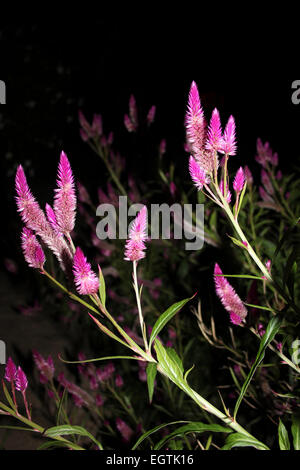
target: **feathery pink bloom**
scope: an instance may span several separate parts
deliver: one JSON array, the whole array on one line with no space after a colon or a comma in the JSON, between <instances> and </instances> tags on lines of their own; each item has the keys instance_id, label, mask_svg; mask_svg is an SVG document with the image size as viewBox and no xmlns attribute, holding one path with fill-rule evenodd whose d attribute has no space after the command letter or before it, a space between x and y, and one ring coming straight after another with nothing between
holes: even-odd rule
<instances>
[{"instance_id":1,"label":"feathery pink bloom","mask_svg":"<svg viewBox=\"0 0 300 470\"><path fill-rule=\"evenodd\" d=\"M245 178L248 184L249 185L253 184L253 177L251 172L248 166L246 165L244 168L244 170Z\"/></svg>"},{"instance_id":2,"label":"feathery pink bloom","mask_svg":"<svg viewBox=\"0 0 300 470\"><path fill-rule=\"evenodd\" d=\"M74 180L71 167L68 159L65 153L62 151L60 156L60 160L58 168L58 172L57 183L58 187L55 191L54 210L56 217L57 223L61 230L64 234L69 233L73 230L75 224L76 204L76 197L75 193Z\"/></svg>"},{"instance_id":3,"label":"feathery pink bloom","mask_svg":"<svg viewBox=\"0 0 300 470\"><path fill-rule=\"evenodd\" d=\"M274 194L274 189L270 178L267 172L263 169L262 168L261 175L261 180L263 185L266 190L270 195Z\"/></svg>"},{"instance_id":4,"label":"feathery pink bloom","mask_svg":"<svg viewBox=\"0 0 300 470\"><path fill-rule=\"evenodd\" d=\"M235 132L236 128L235 123L233 116L230 116L223 135L223 142L220 151L221 152L228 155L235 155L236 153L236 137Z\"/></svg>"},{"instance_id":5,"label":"feathery pink bloom","mask_svg":"<svg viewBox=\"0 0 300 470\"><path fill-rule=\"evenodd\" d=\"M4 378L9 382L13 383L14 382L16 378L16 374L17 370L16 366L13 361L11 357L9 357L6 365Z\"/></svg>"},{"instance_id":6,"label":"feathery pink bloom","mask_svg":"<svg viewBox=\"0 0 300 470\"><path fill-rule=\"evenodd\" d=\"M215 282L216 292L220 299L224 307L230 314L230 318L232 323L236 325L241 325L245 319L248 313L246 308L244 304L239 297L233 288L229 283L225 277L219 276L223 274L218 264L215 264L214 274L214 278Z\"/></svg>"},{"instance_id":7,"label":"feathery pink bloom","mask_svg":"<svg viewBox=\"0 0 300 470\"><path fill-rule=\"evenodd\" d=\"M126 242L125 251L125 255L124 259L130 261L137 261L145 257L144 251L146 248L144 242L147 238L147 232L146 234L147 226L147 209L144 205L135 219L132 224L129 233L129 238Z\"/></svg>"},{"instance_id":8,"label":"feathery pink bloom","mask_svg":"<svg viewBox=\"0 0 300 470\"><path fill-rule=\"evenodd\" d=\"M129 114L131 121L135 127L135 129L137 128L138 124L138 119L136 101L134 95L131 95L129 101Z\"/></svg>"},{"instance_id":9,"label":"feathery pink bloom","mask_svg":"<svg viewBox=\"0 0 300 470\"><path fill-rule=\"evenodd\" d=\"M198 89L196 83L193 81L190 89L188 101L188 107L185 120L186 132L187 140L190 146L193 153L197 155L202 152L204 143L206 123L205 122L204 115L200 100Z\"/></svg>"},{"instance_id":10,"label":"feathery pink bloom","mask_svg":"<svg viewBox=\"0 0 300 470\"><path fill-rule=\"evenodd\" d=\"M56 216L54 211L51 206L47 203L45 207L47 218L51 226L58 236L62 236L63 235L57 222Z\"/></svg>"},{"instance_id":11,"label":"feathery pink bloom","mask_svg":"<svg viewBox=\"0 0 300 470\"><path fill-rule=\"evenodd\" d=\"M189 163L189 169L190 175L195 185L199 191L202 190L202 189L205 184L209 184L210 180L206 173L200 166L192 156L190 156Z\"/></svg>"},{"instance_id":12,"label":"feathery pink bloom","mask_svg":"<svg viewBox=\"0 0 300 470\"><path fill-rule=\"evenodd\" d=\"M136 127L132 122L130 118L126 113L124 116L124 124L128 132L135 132L136 128Z\"/></svg>"},{"instance_id":13,"label":"feathery pink bloom","mask_svg":"<svg viewBox=\"0 0 300 470\"><path fill-rule=\"evenodd\" d=\"M118 430L121 434L125 442L129 442L133 434L133 430L120 418L117 418L116 421L116 426Z\"/></svg>"},{"instance_id":14,"label":"feathery pink bloom","mask_svg":"<svg viewBox=\"0 0 300 470\"><path fill-rule=\"evenodd\" d=\"M161 157L165 154L166 150L166 139L162 139L159 146L159 156Z\"/></svg>"},{"instance_id":15,"label":"feathery pink bloom","mask_svg":"<svg viewBox=\"0 0 300 470\"><path fill-rule=\"evenodd\" d=\"M269 202L273 203L274 201L272 197L268 194L262 186L259 187L259 192L261 199L265 202Z\"/></svg>"},{"instance_id":16,"label":"feathery pink bloom","mask_svg":"<svg viewBox=\"0 0 300 470\"><path fill-rule=\"evenodd\" d=\"M207 134L206 149L210 150L219 151L222 147L222 133L220 117L218 110L215 108L213 112Z\"/></svg>"},{"instance_id":17,"label":"feathery pink bloom","mask_svg":"<svg viewBox=\"0 0 300 470\"><path fill-rule=\"evenodd\" d=\"M16 199L17 207L23 221L27 227L41 237L43 241L54 253L60 262L64 270L65 268L65 263L66 259L71 259L72 256L70 250L62 237L58 237L56 233L52 228L43 211L33 196L29 188L23 168L20 164L16 173L16 178L15 182L17 195Z\"/></svg>"},{"instance_id":18,"label":"feathery pink bloom","mask_svg":"<svg viewBox=\"0 0 300 470\"><path fill-rule=\"evenodd\" d=\"M77 247L74 255L73 264L73 271L77 290L80 294L85 295L95 294L98 290L99 286L99 280L96 274L92 271L90 263L87 262L87 260L82 251L79 247Z\"/></svg>"},{"instance_id":19,"label":"feathery pink bloom","mask_svg":"<svg viewBox=\"0 0 300 470\"><path fill-rule=\"evenodd\" d=\"M53 360L51 356L49 356L47 360L36 350L33 350L33 357L35 364L37 368L40 373L40 382L42 383L46 383L52 379L54 375L55 370Z\"/></svg>"},{"instance_id":20,"label":"feathery pink bloom","mask_svg":"<svg viewBox=\"0 0 300 470\"><path fill-rule=\"evenodd\" d=\"M156 107L154 104L150 109L147 115L147 124L150 125L152 124L155 118L156 108Z\"/></svg>"},{"instance_id":21,"label":"feathery pink bloom","mask_svg":"<svg viewBox=\"0 0 300 470\"><path fill-rule=\"evenodd\" d=\"M28 381L26 376L20 366L19 366L16 373L16 377L15 381L16 389L17 390L23 393L26 391L28 385Z\"/></svg>"},{"instance_id":22,"label":"feathery pink bloom","mask_svg":"<svg viewBox=\"0 0 300 470\"><path fill-rule=\"evenodd\" d=\"M229 205L230 201L231 203L232 196L230 191L228 187L228 183L226 183L226 199ZM223 179L222 179L219 186L220 188L220 190L224 197L224 184Z\"/></svg>"},{"instance_id":23,"label":"feathery pink bloom","mask_svg":"<svg viewBox=\"0 0 300 470\"><path fill-rule=\"evenodd\" d=\"M102 136L103 131L102 122L102 116L94 113L92 125L91 129L94 137L98 137Z\"/></svg>"},{"instance_id":24,"label":"feathery pink bloom","mask_svg":"<svg viewBox=\"0 0 300 470\"><path fill-rule=\"evenodd\" d=\"M115 378L115 384L117 388L121 388L124 384L123 378L122 378L120 374L117 374Z\"/></svg>"},{"instance_id":25,"label":"feathery pink bloom","mask_svg":"<svg viewBox=\"0 0 300 470\"><path fill-rule=\"evenodd\" d=\"M22 233L22 248L24 255L25 259L31 268L32 267L38 269L42 269L45 262L45 256L42 248L32 231L24 226Z\"/></svg>"},{"instance_id":26,"label":"feathery pink bloom","mask_svg":"<svg viewBox=\"0 0 300 470\"><path fill-rule=\"evenodd\" d=\"M245 178L244 171L242 167L240 167L236 174L233 184L233 189L234 187L235 192L239 194L242 191L245 184Z\"/></svg>"}]
</instances>

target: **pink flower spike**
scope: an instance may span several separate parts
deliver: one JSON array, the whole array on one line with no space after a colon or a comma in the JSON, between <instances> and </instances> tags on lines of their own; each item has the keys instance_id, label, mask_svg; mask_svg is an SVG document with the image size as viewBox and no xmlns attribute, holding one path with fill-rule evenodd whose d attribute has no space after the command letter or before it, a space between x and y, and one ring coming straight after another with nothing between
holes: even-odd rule
<instances>
[{"instance_id":1,"label":"pink flower spike","mask_svg":"<svg viewBox=\"0 0 300 470\"><path fill-rule=\"evenodd\" d=\"M146 234L147 226L147 209L144 205L133 222L129 231L129 238L126 242L125 251L125 255L124 259L128 261L138 261L146 256L145 255L144 251L146 247L144 243L147 239L147 232Z\"/></svg>"},{"instance_id":2,"label":"pink flower spike","mask_svg":"<svg viewBox=\"0 0 300 470\"><path fill-rule=\"evenodd\" d=\"M245 178L244 171L242 167L240 167L236 174L233 184L233 187L236 193L239 194L243 189L245 182Z\"/></svg>"},{"instance_id":3,"label":"pink flower spike","mask_svg":"<svg viewBox=\"0 0 300 470\"><path fill-rule=\"evenodd\" d=\"M226 199L228 203L229 204L230 204L232 196L231 193L228 188L228 184L226 182ZM224 197L224 184L223 180L221 180L220 185L220 190Z\"/></svg>"},{"instance_id":4,"label":"pink flower spike","mask_svg":"<svg viewBox=\"0 0 300 470\"><path fill-rule=\"evenodd\" d=\"M134 95L131 95L129 101L129 115L132 122L135 128L136 129L138 125L138 121L137 110L136 101Z\"/></svg>"},{"instance_id":5,"label":"pink flower spike","mask_svg":"<svg viewBox=\"0 0 300 470\"><path fill-rule=\"evenodd\" d=\"M60 160L58 168L58 176L57 181L58 189L55 190L54 210L58 226L59 226L61 231L65 234L69 233L73 230L75 223L76 203L76 199L73 174L69 161L65 153L62 151L60 156Z\"/></svg>"},{"instance_id":6,"label":"pink flower spike","mask_svg":"<svg viewBox=\"0 0 300 470\"><path fill-rule=\"evenodd\" d=\"M219 151L222 147L222 133L220 117L218 110L215 108L213 112L208 130L206 146L205 145L206 149L211 150Z\"/></svg>"},{"instance_id":7,"label":"pink flower spike","mask_svg":"<svg viewBox=\"0 0 300 470\"><path fill-rule=\"evenodd\" d=\"M49 381L51 381L54 375L55 370L53 360L51 356L49 356L47 360L36 350L33 350L33 357L35 364L37 368L40 373L40 379L41 383L46 383Z\"/></svg>"},{"instance_id":8,"label":"pink flower spike","mask_svg":"<svg viewBox=\"0 0 300 470\"><path fill-rule=\"evenodd\" d=\"M47 218L51 226L57 234L58 236L62 236L62 232L61 232L57 222L55 213L51 206L47 203L45 207Z\"/></svg>"},{"instance_id":9,"label":"pink flower spike","mask_svg":"<svg viewBox=\"0 0 300 470\"><path fill-rule=\"evenodd\" d=\"M23 393L26 391L28 385L28 381L26 376L20 366L19 366L16 373L16 380L15 382L16 386L16 390L17 390Z\"/></svg>"},{"instance_id":10,"label":"pink flower spike","mask_svg":"<svg viewBox=\"0 0 300 470\"><path fill-rule=\"evenodd\" d=\"M156 110L156 106L154 104L150 109L147 115L147 123L149 127L153 122L154 122Z\"/></svg>"},{"instance_id":11,"label":"pink flower spike","mask_svg":"<svg viewBox=\"0 0 300 470\"><path fill-rule=\"evenodd\" d=\"M116 421L116 426L118 430L121 434L125 442L129 442L133 434L133 430L120 418L117 418Z\"/></svg>"},{"instance_id":12,"label":"pink flower spike","mask_svg":"<svg viewBox=\"0 0 300 470\"><path fill-rule=\"evenodd\" d=\"M196 83L193 81L190 89L188 101L188 109L186 115L185 121L187 140L194 154L200 153L203 149L203 143L205 136L205 131L206 125L203 111L200 100L198 89Z\"/></svg>"},{"instance_id":13,"label":"pink flower spike","mask_svg":"<svg viewBox=\"0 0 300 470\"><path fill-rule=\"evenodd\" d=\"M73 264L73 270L77 291L82 295L89 295L94 294L98 291L99 285L99 280L96 274L92 271L90 263L87 262L87 260L82 251L79 247L77 247L74 255Z\"/></svg>"},{"instance_id":14,"label":"pink flower spike","mask_svg":"<svg viewBox=\"0 0 300 470\"><path fill-rule=\"evenodd\" d=\"M253 177L251 172L248 166L246 165L244 169L245 178L248 184L248 185L252 185L253 183Z\"/></svg>"},{"instance_id":15,"label":"pink flower spike","mask_svg":"<svg viewBox=\"0 0 300 470\"><path fill-rule=\"evenodd\" d=\"M9 357L6 365L4 378L9 382L13 383L15 381L17 369L11 357Z\"/></svg>"},{"instance_id":16,"label":"pink flower spike","mask_svg":"<svg viewBox=\"0 0 300 470\"><path fill-rule=\"evenodd\" d=\"M101 137L103 132L102 121L102 116L97 114L94 114L93 118L92 127L92 131L94 136L97 137Z\"/></svg>"},{"instance_id":17,"label":"pink flower spike","mask_svg":"<svg viewBox=\"0 0 300 470\"><path fill-rule=\"evenodd\" d=\"M223 139L222 148L219 150L223 153L229 155L235 155L236 153L236 137L235 132L236 128L235 123L233 116L230 116L223 135Z\"/></svg>"},{"instance_id":18,"label":"pink flower spike","mask_svg":"<svg viewBox=\"0 0 300 470\"><path fill-rule=\"evenodd\" d=\"M124 117L124 124L128 132L135 132L136 128L127 114L125 114Z\"/></svg>"},{"instance_id":19,"label":"pink flower spike","mask_svg":"<svg viewBox=\"0 0 300 470\"><path fill-rule=\"evenodd\" d=\"M206 173L200 166L192 156L190 156L189 163L189 169L190 175L195 185L199 191L202 190L202 189L205 184L209 184L210 180Z\"/></svg>"},{"instance_id":20,"label":"pink flower spike","mask_svg":"<svg viewBox=\"0 0 300 470\"><path fill-rule=\"evenodd\" d=\"M42 248L32 231L24 226L22 233L21 240L22 238L22 248L24 255L25 259L31 268L42 269L45 262L45 256Z\"/></svg>"},{"instance_id":21,"label":"pink flower spike","mask_svg":"<svg viewBox=\"0 0 300 470\"><path fill-rule=\"evenodd\" d=\"M231 322L236 325L241 325L244 321L248 313L246 308L244 304L236 293L232 286L229 283L226 278L221 276L223 274L218 264L215 264L214 274L214 278L215 282L216 292L220 299L225 309L229 312L230 316Z\"/></svg>"}]
</instances>

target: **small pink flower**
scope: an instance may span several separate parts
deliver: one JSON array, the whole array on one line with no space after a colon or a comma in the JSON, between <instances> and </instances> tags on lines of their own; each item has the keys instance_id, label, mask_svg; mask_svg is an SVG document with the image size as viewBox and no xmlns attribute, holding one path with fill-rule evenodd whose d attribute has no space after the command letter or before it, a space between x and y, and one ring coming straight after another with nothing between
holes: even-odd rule
<instances>
[{"instance_id":1,"label":"small pink flower","mask_svg":"<svg viewBox=\"0 0 300 470\"><path fill-rule=\"evenodd\" d=\"M261 180L263 185L266 190L270 195L274 194L274 189L270 178L267 172L263 169L262 168L261 175Z\"/></svg>"},{"instance_id":2,"label":"small pink flower","mask_svg":"<svg viewBox=\"0 0 300 470\"><path fill-rule=\"evenodd\" d=\"M16 378L17 369L11 357L9 357L6 365L4 378L9 382L14 382Z\"/></svg>"},{"instance_id":3,"label":"small pink flower","mask_svg":"<svg viewBox=\"0 0 300 470\"><path fill-rule=\"evenodd\" d=\"M251 172L248 166L245 166L244 171L246 182L247 180L248 185L252 185L253 183L253 177Z\"/></svg>"},{"instance_id":4,"label":"small pink flower","mask_svg":"<svg viewBox=\"0 0 300 470\"><path fill-rule=\"evenodd\" d=\"M207 134L206 149L210 150L219 151L222 147L222 133L220 117L219 113L217 109L214 109L211 119Z\"/></svg>"},{"instance_id":5,"label":"small pink flower","mask_svg":"<svg viewBox=\"0 0 300 470\"><path fill-rule=\"evenodd\" d=\"M20 366L19 366L16 373L16 381L15 379L16 390L17 390L23 393L26 391L28 385L28 381L26 376Z\"/></svg>"},{"instance_id":6,"label":"small pink flower","mask_svg":"<svg viewBox=\"0 0 300 470\"><path fill-rule=\"evenodd\" d=\"M228 188L228 184L226 182L226 199L228 203L228 205L231 201L232 197L231 193ZM224 197L224 184L223 179L222 179L219 186L220 188L220 190Z\"/></svg>"},{"instance_id":7,"label":"small pink flower","mask_svg":"<svg viewBox=\"0 0 300 470\"><path fill-rule=\"evenodd\" d=\"M115 378L115 384L117 388L121 388L124 384L123 377L122 379L121 375L117 374Z\"/></svg>"},{"instance_id":8,"label":"small pink flower","mask_svg":"<svg viewBox=\"0 0 300 470\"><path fill-rule=\"evenodd\" d=\"M65 153L61 152L60 160L58 168L58 174L57 183L58 189L55 190L54 210L58 226L63 234L70 233L73 229L75 224L76 204L76 199L73 174L69 161Z\"/></svg>"},{"instance_id":9,"label":"small pink flower","mask_svg":"<svg viewBox=\"0 0 300 470\"><path fill-rule=\"evenodd\" d=\"M24 255L25 259L31 268L32 267L38 269L42 269L45 262L45 256L42 248L32 231L24 226L22 233L22 248Z\"/></svg>"},{"instance_id":10,"label":"small pink flower","mask_svg":"<svg viewBox=\"0 0 300 470\"><path fill-rule=\"evenodd\" d=\"M103 131L102 124L102 116L97 114L94 114L93 118L92 127L91 129L94 137L98 137L102 136Z\"/></svg>"},{"instance_id":11,"label":"small pink flower","mask_svg":"<svg viewBox=\"0 0 300 470\"><path fill-rule=\"evenodd\" d=\"M54 375L54 370L55 372L53 360L51 356L49 356L47 360L37 351L33 349L33 356L35 364L37 368L40 373L40 379L41 383L46 383L49 381L51 381Z\"/></svg>"},{"instance_id":12,"label":"small pink flower","mask_svg":"<svg viewBox=\"0 0 300 470\"><path fill-rule=\"evenodd\" d=\"M129 442L134 432L133 431L121 418L117 418L116 421L116 426L118 430L121 434L125 442Z\"/></svg>"},{"instance_id":13,"label":"small pink flower","mask_svg":"<svg viewBox=\"0 0 300 470\"><path fill-rule=\"evenodd\" d=\"M126 113L124 116L124 124L128 132L134 132L136 131L136 127L135 126L132 122L130 118Z\"/></svg>"},{"instance_id":14,"label":"small pink flower","mask_svg":"<svg viewBox=\"0 0 300 470\"><path fill-rule=\"evenodd\" d=\"M166 150L166 140L164 139L162 139L159 146L159 156L161 157L165 154Z\"/></svg>"},{"instance_id":15,"label":"small pink flower","mask_svg":"<svg viewBox=\"0 0 300 470\"><path fill-rule=\"evenodd\" d=\"M144 205L135 219L132 224L129 233L129 238L126 242L125 251L125 260L132 261L137 261L145 257L144 251L146 248L144 242L147 238L147 232L146 234L147 226L147 209Z\"/></svg>"},{"instance_id":16,"label":"small pink flower","mask_svg":"<svg viewBox=\"0 0 300 470\"><path fill-rule=\"evenodd\" d=\"M192 156L190 156L189 163L189 169L190 175L195 185L199 191L202 190L202 189L205 184L209 184L210 180L206 173L200 166Z\"/></svg>"},{"instance_id":17,"label":"small pink flower","mask_svg":"<svg viewBox=\"0 0 300 470\"><path fill-rule=\"evenodd\" d=\"M137 110L136 101L134 95L131 95L129 101L129 115L132 122L135 127L136 129L138 125L138 121Z\"/></svg>"},{"instance_id":18,"label":"small pink flower","mask_svg":"<svg viewBox=\"0 0 300 470\"><path fill-rule=\"evenodd\" d=\"M234 116L230 116L223 135L223 139L222 148L219 150L223 153L229 155L235 155L236 153L236 148L235 121L233 117Z\"/></svg>"},{"instance_id":19,"label":"small pink flower","mask_svg":"<svg viewBox=\"0 0 300 470\"><path fill-rule=\"evenodd\" d=\"M233 184L233 187L236 193L239 194L243 189L245 182L245 178L244 171L242 167L240 167L236 174Z\"/></svg>"},{"instance_id":20,"label":"small pink flower","mask_svg":"<svg viewBox=\"0 0 300 470\"><path fill-rule=\"evenodd\" d=\"M147 115L147 124L150 125L154 122L156 110L156 106L154 104L150 109Z\"/></svg>"},{"instance_id":21,"label":"small pink flower","mask_svg":"<svg viewBox=\"0 0 300 470\"><path fill-rule=\"evenodd\" d=\"M87 262L87 260L82 251L79 247L77 247L74 255L73 264L73 270L77 291L82 295L89 295L94 294L98 291L99 287L99 280L96 274L92 271L90 263Z\"/></svg>"},{"instance_id":22,"label":"small pink flower","mask_svg":"<svg viewBox=\"0 0 300 470\"><path fill-rule=\"evenodd\" d=\"M225 277L219 276L223 274L218 264L215 263L214 276L216 291L224 307L230 314L230 318L232 323L236 325L241 325L245 319L248 313L246 308L244 304L239 297L233 288L229 283Z\"/></svg>"},{"instance_id":23,"label":"small pink flower","mask_svg":"<svg viewBox=\"0 0 300 470\"><path fill-rule=\"evenodd\" d=\"M193 81L190 89L188 101L188 109L186 115L185 121L187 140L194 154L202 153L206 129L206 125L203 111L200 100L198 89L196 83Z\"/></svg>"},{"instance_id":24,"label":"small pink flower","mask_svg":"<svg viewBox=\"0 0 300 470\"><path fill-rule=\"evenodd\" d=\"M104 401L103 397L99 394L97 394L95 400L96 400L96 404L98 407L102 407L104 403Z\"/></svg>"}]
</instances>

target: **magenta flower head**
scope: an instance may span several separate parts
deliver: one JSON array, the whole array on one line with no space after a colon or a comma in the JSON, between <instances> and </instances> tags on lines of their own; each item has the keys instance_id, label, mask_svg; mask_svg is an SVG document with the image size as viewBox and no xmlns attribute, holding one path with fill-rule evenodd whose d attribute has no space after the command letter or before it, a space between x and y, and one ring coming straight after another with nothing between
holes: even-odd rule
<instances>
[{"instance_id":1,"label":"magenta flower head","mask_svg":"<svg viewBox=\"0 0 300 470\"><path fill-rule=\"evenodd\" d=\"M62 236L62 233L58 224L57 221L55 213L51 206L48 204L47 203L45 207L47 218L51 226L57 234L58 236Z\"/></svg>"},{"instance_id":2,"label":"magenta flower head","mask_svg":"<svg viewBox=\"0 0 300 470\"><path fill-rule=\"evenodd\" d=\"M219 151L222 147L223 142L222 137L222 133L220 117L219 113L217 109L214 109L211 119L207 134L206 149L210 150Z\"/></svg>"},{"instance_id":3,"label":"magenta flower head","mask_svg":"<svg viewBox=\"0 0 300 470\"><path fill-rule=\"evenodd\" d=\"M96 274L92 271L90 263L87 262L87 260L82 251L79 247L77 247L74 255L73 264L73 270L77 291L82 295L89 295L94 294L98 291L99 287L99 280Z\"/></svg>"},{"instance_id":4,"label":"magenta flower head","mask_svg":"<svg viewBox=\"0 0 300 470\"><path fill-rule=\"evenodd\" d=\"M33 349L33 357L35 364L37 368L40 373L40 379L41 383L46 383L52 379L54 375L55 370L53 360L51 356L49 356L47 360L37 351Z\"/></svg>"},{"instance_id":5,"label":"magenta flower head","mask_svg":"<svg viewBox=\"0 0 300 470\"><path fill-rule=\"evenodd\" d=\"M19 366L16 373L16 381L15 379L16 390L17 390L23 393L26 391L28 385L28 381L26 376L20 366Z\"/></svg>"},{"instance_id":6,"label":"magenta flower head","mask_svg":"<svg viewBox=\"0 0 300 470\"><path fill-rule=\"evenodd\" d=\"M251 171L247 165L244 168L245 179L246 179L248 185L252 185L253 183L253 176Z\"/></svg>"},{"instance_id":7,"label":"magenta flower head","mask_svg":"<svg viewBox=\"0 0 300 470\"><path fill-rule=\"evenodd\" d=\"M61 152L59 165L58 168L58 174L57 181L58 189L55 190L54 210L56 217L57 223L62 233L70 233L73 229L75 224L76 202L75 188L73 175L69 161L65 153Z\"/></svg>"},{"instance_id":8,"label":"magenta flower head","mask_svg":"<svg viewBox=\"0 0 300 470\"><path fill-rule=\"evenodd\" d=\"M231 201L232 196L230 190L229 192L228 184L226 181L226 199L228 203L228 205ZM222 179L219 186L220 188L220 190L224 197L224 183Z\"/></svg>"},{"instance_id":9,"label":"magenta flower head","mask_svg":"<svg viewBox=\"0 0 300 470\"><path fill-rule=\"evenodd\" d=\"M245 176L244 171L242 167L240 167L236 174L233 184L233 187L236 193L238 194L242 191L245 184Z\"/></svg>"},{"instance_id":10,"label":"magenta flower head","mask_svg":"<svg viewBox=\"0 0 300 470\"><path fill-rule=\"evenodd\" d=\"M146 248L145 243L144 243L147 238L147 232L146 234L147 226L147 209L144 205L135 219L132 224L129 233L129 238L126 242L125 251L125 255L124 259L128 261L138 261L146 256L144 252Z\"/></svg>"},{"instance_id":11,"label":"magenta flower head","mask_svg":"<svg viewBox=\"0 0 300 470\"><path fill-rule=\"evenodd\" d=\"M133 430L120 418L117 418L116 421L116 426L118 430L121 434L124 441L125 442L129 442L133 434Z\"/></svg>"},{"instance_id":12,"label":"magenta flower head","mask_svg":"<svg viewBox=\"0 0 300 470\"><path fill-rule=\"evenodd\" d=\"M200 100L198 89L196 83L193 81L190 89L188 101L188 108L185 121L186 131L187 140L191 148L193 153L197 155L202 152L204 143L206 123L205 122L204 115Z\"/></svg>"},{"instance_id":13,"label":"magenta flower head","mask_svg":"<svg viewBox=\"0 0 300 470\"><path fill-rule=\"evenodd\" d=\"M156 106L154 104L150 109L147 115L147 124L150 125L154 122L156 110Z\"/></svg>"},{"instance_id":14,"label":"magenta flower head","mask_svg":"<svg viewBox=\"0 0 300 470\"><path fill-rule=\"evenodd\" d=\"M192 156L190 156L189 163L189 169L190 175L195 185L199 191L202 190L202 189L205 184L209 184L210 180L205 171L200 166Z\"/></svg>"},{"instance_id":15,"label":"magenta flower head","mask_svg":"<svg viewBox=\"0 0 300 470\"><path fill-rule=\"evenodd\" d=\"M236 130L235 121L233 117L234 116L230 116L223 135L223 142L220 151L221 152L228 155L235 155L236 153L236 133L235 135Z\"/></svg>"},{"instance_id":16,"label":"magenta flower head","mask_svg":"<svg viewBox=\"0 0 300 470\"><path fill-rule=\"evenodd\" d=\"M22 248L24 255L25 259L31 268L32 267L38 269L42 269L45 262L45 256L42 248L32 231L24 226L21 237L22 243Z\"/></svg>"},{"instance_id":17,"label":"magenta flower head","mask_svg":"<svg viewBox=\"0 0 300 470\"><path fill-rule=\"evenodd\" d=\"M230 318L231 322L235 325L241 325L244 321L248 313L246 307L233 288L229 283L225 277L219 276L223 274L218 264L215 264L214 274L214 278L215 282L216 292L220 299L224 307L230 314Z\"/></svg>"},{"instance_id":18,"label":"magenta flower head","mask_svg":"<svg viewBox=\"0 0 300 470\"><path fill-rule=\"evenodd\" d=\"M17 370L16 366L13 361L11 357L9 357L6 365L4 378L9 382L13 383L14 382L16 378L16 374Z\"/></svg>"}]
</instances>

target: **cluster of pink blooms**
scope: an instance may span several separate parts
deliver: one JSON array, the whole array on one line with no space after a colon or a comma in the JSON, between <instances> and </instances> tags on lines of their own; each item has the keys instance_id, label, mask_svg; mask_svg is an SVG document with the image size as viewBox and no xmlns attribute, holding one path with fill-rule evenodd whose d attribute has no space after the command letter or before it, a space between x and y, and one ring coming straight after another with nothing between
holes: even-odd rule
<instances>
[{"instance_id":1,"label":"cluster of pink blooms","mask_svg":"<svg viewBox=\"0 0 300 470\"><path fill-rule=\"evenodd\" d=\"M26 376L24 372L20 366L16 367L16 366L11 357L9 357L6 365L4 378L10 383L14 403L16 410L18 409L15 391L16 390L22 393L22 395L28 418L30 419L30 414L26 397L26 390L28 386L28 381Z\"/></svg>"},{"instance_id":2,"label":"cluster of pink blooms","mask_svg":"<svg viewBox=\"0 0 300 470\"><path fill-rule=\"evenodd\" d=\"M34 362L40 375L39 374L40 383L45 384L52 381L55 371L54 363L52 357L49 355L48 359L45 359L37 350L33 350L33 356Z\"/></svg>"},{"instance_id":3,"label":"cluster of pink blooms","mask_svg":"<svg viewBox=\"0 0 300 470\"><path fill-rule=\"evenodd\" d=\"M244 304L226 278L221 275L223 274L218 264L215 263L214 276L216 291L224 307L229 313L231 322L235 325L241 325L245 320L248 312Z\"/></svg>"},{"instance_id":4,"label":"cluster of pink blooms","mask_svg":"<svg viewBox=\"0 0 300 470\"><path fill-rule=\"evenodd\" d=\"M81 127L80 132L81 137L84 142L92 140L100 141L100 144L104 147L110 147L113 142L113 134L114 133L110 132L107 137L103 133L103 129L102 116L98 114L94 114L92 124L89 124L87 120L80 110L78 115L79 121Z\"/></svg>"},{"instance_id":5,"label":"cluster of pink blooms","mask_svg":"<svg viewBox=\"0 0 300 470\"><path fill-rule=\"evenodd\" d=\"M138 120L138 115L136 101L134 95L131 95L129 99L129 113L124 115L124 124L128 132L136 132L138 128L139 123ZM156 111L156 106L153 105L149 110L146 117L147 125L149 126L154 122Z\"/></svg>"},{"instance_id":6,"label":"cluster of pink blooms","mask_svg":"<svg viewBox=\"0 0 300 470\"><path fill-rule=\"evenodd\" d=\"M92 270L90 265L87 261L80 248L77 248L74 255L70 240L70 233L74 230L76 210L76 195L73 175L69 161L65 153L62 151L58 168L57 187L55 191L53 208L48 204L46 204L45 212L41 209L31 192L22 166L18 167L16 175L16 189L17 195L16 200L18 209L25 225L22 232L22 248L26 260L31 267L42 270L45 262L45 255L37 237L55 254L64 270L69 266L73 265L73 270L76 286L79 293L85 295L95 294L98 291L99 283L97 276Z\"/></svg>"}]
</instances>

